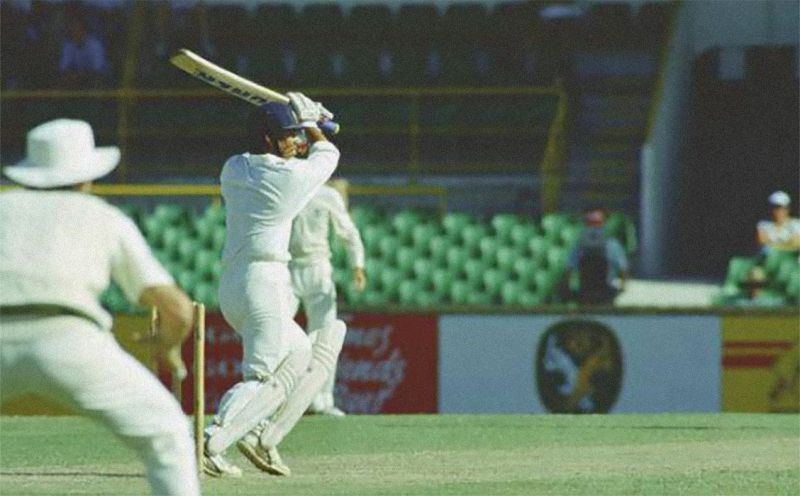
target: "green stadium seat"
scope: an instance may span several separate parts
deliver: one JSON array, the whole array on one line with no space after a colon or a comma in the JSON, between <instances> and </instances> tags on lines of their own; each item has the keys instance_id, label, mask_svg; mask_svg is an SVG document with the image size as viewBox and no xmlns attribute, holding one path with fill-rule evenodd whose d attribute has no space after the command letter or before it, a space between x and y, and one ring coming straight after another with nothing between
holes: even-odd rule
<instances>
[{"instance_id":1,"label":"green stadium seat","mask_svg":"<svg viewBox=\"0 0 800 496\"><path fill-rule=\"evenodd\" d=\"M539 269L539 265L534 260L523 255L516 258L512 264L511 270L518 280L527 284L528 283L535 281L535 275Z\"/></svg>"},{"instance_id":2,"label":"green stadium seat","mask_svg":"<svg viewBox=\"0 0 800 496\"><path fill-rule=\"evenodd\" d=\"M540 294L525 290L523 290L518 294L517 299L518 304L524 307L530 308L539 306L543 304L545 300Z\"/></svg>"},{"instance_id":3,"label":"green stadium seat","mask_svg":"<svg viewBox=\"0 0 800 496\"><path fill-rule=\"evenodd\" d=\"M383 270L385 266L385 261L382 259L374 258L370 258L365 260L365 271L368 278L377 278Z\"/></svg>"},{"instance_id":4,"label":"green stadium seat","mask_svg":"<svg viewBox=\"0 0 800 496\"><path fill-rule=\"evenodd\" d=\"M490 221L493 230L498 239L502 242L506 242L509 241L512 228L520 222L520 220L516 215L510 214L496 214Z\"/></svg>"},{"instance_id":5,"label":"green stadium seat","mask_svg":"<svg viewBox=\"0 0 800 496\"><path fill-rule=\"evenodd\" d=\"M422 288L429 286L432 282L432 274L434 269L434 265L429 259L423 258L419 258L414 261L413 266L414 279Z\"/></svg>"},{"instance_id":6,"label":"green stadium seat","mask_svg":"<svg viewBox=\"0 0 800 496\"><path fill-rule=\"evenodd\" d=\"M384 293L377 291L365 291L363 294L363 303L370 306L379 306L386 305L389 301L387 297Z\"/></svg>"},{"instance_id":7,"label":"green stadium seat","mask_svg":"<svg viewBox=\"0 0 800 496\"><path fill-rule=\"evenodd\" d=\"M469 257L466 249L458 246L452 246L448 248L446 255L446 266L452 271L457 272L463 269L464 265Z\"/></svg>"},{"instance_id":8,"label":"green stadium seat","mask_svg":"<svg viewBox=\"0 0 800 496\"><path fill-rule=\"evenodd\" d=\"M196 284L192 292L193 298L197 301L203 303L209 309L216 309L219 307L217 287L213 284L205 282L201 282Z\"/></svg>"},{"instance_id":9,"label":"green stadium seat","mask_svg":"<svg viewBox=\"0 0 800 496\"><path fill-rule=\"evenodd\" d=\"M397 249L395 261L395 265L403 274L409 274L412 272L414 263L419 256L414 248L406 246L402 246Z\"/></svg>"},{"instance_id":10,"label":"green stadium seat","mask_svg":"<svg viewBox=\"0 0 800 496\"><path fill-rule=\"evenodd\" d=\"M221 263L218 253L208 250L201 249L195 252L192 266L199 277L209 279L217 277L221 270Z\"/></svg>"},{"instance_id":11,"label":"green stadium seat","mask_svg":"<svg viewBox=\"0 0 800 496\"><path fill-rule=\"evenodd\" d=\"M419 252L427 252L430 248L430 242L437 233L437 228L431 224L418 224L412 228L412 240L415 247L417 247Z\"/></svg>"},{"instance_id":12,"label":"green stadium seat","mask_svg":"<svg viewBox=\"0 0 800 496\"><path fill-rule=\"evenodd\" d=\"M493 303L493 298L488 294L484 292L480 291L473 291L468 295L467 300L468 304L471 305L481 306L490 305Z\"/></svg>"},{"instance_id":13,"label":"green stadium seat","mask_svg":"<svg viewBox=\"0 0 800 496\"><path fill-rule=\"evenodd\" d=\"M508 279L507 274L497 269L489 268L483 272L482 277L483 288L488 296L494 297L499 295L504 282Z\"/></svg>"},{"instance_id":14,"label":"green stadium seat","mask_svg":"<svg viewBox=\"0 0 800 496\"><path fill-rule=\"evenodd\" d=\"M796 261L798 255L792 252L777 250L769 250L764 261L764 269L770 278L774 278L785 261Z\"/></svg>"},{"instance_id":15,"label":"green stadium seat","mask_svg":"<svg viewBox=\"0 0 800 496\"><path fill-rule=\"evenodd\" d=\"M431 260L437 265L444 265L447 255L448 249L450 245L446 237L440 235L436 235L430 239L428 247L428 252Z\"/></svg>"},{"instance_id":16,"label":"green stadium seat","mask_svg":"<svg viewBox=\"0 0 800 496\"><path fill-rule=\"evenodd\" d=\"M581 236L582 232L582 226L573 224L569 224L564 226L561 232L560 237L560 244L569 249L570 249L577 243Z\"/></svg>"},{"instance_id":17,"label":"green stadium seat","mask_svg":"<svg viewBox=\"0 0 800 496\"><path fill-rule=\"evenodd\" d=\"M483 272L488 268L480 259L467 259L463 266L463 271L466 277L467 282L469 282L472 287L477 287L481 280Z\"/></svg>"},{"instance_id":18,"label":"green stadium seat","mask_svg":"<svg viewBox=\"0 0 800 496\"><path fill-rule=\"evenodd\" d=\"M496 256L496 267L502 271L507 273L511 271L516 260L523 256L519 251L511 247L503 246L498 249Z\"/></svg>"},{"instance_id":19,"label":"green stadium seat","mask_svg":"<svg viewBox=\"0 0 800 496\"><path fill-rule=\"evenodd\" d=\"M419 215L411 211L401 211L394 216L391 220L391 224L394 231L402 243L406 244L410 244L412 240L412 234L415 226L417 226L420 222Z\"/></svg>"},{"instance_id":20,"label":"green stadium seat","mask_svg":"<svg viewBox=\"0 0 800 496\"><path fill-rule=\"evenodd\" d=\"M218 225L213 232L210 242L209 248L219 253L223 248L224 244L226 235L226 231L224 226L220 226Z\"/></svg>"},{"instance_id":21,"label":"green stadium seat","mask_svg":"<svg viewBox=\"0 0 800 496\"><path fill-rule=\"evenodd\" d=\"M174 204L157 204L151 216L173 225L185 223L189 220L188 213L183 206Z\"/></svg>"},{"instance_id":22,"label":"green stadium seat","mask_svg":"<svg viewBox=\"0 0 800 496\"><path fill-rule=\"evenodd\" d=\"M414 303L417 307L424 308L430 308L440 304L443 299L441 295L435 292L422 290L416 293L414 299Z\"/></svg>"},{"instance_id":23,"label":"green stadium seat","mask_svg":"<svg viewBox=\"0 0 800 496\"><path fill-rule=\"evenodd\" d=\"M190 238L190 233L188 229L181 227L167 226L163 232L161 241L155 245L160 247L163 251L170 255L171 258L175 259L178 254L178 247L181 242Z\"/></svg>"},{"instance_id":24,"label":"green stadium seat","mask_svg":"<svg viewBox=\"0 0 800 496\"><path fill-rule=\"evenodd\" d=\"M389 235L389 230L387 226L383 225L375 225L371 224L364 227L361 231L362 240L365 247L366 254L370 256L375 256L379 255L379 244L380 240Z\"/></svg>"},{"instance_id":25,"label":"green stadium seat","mask_svg":"<svg viewBox=\"0 0 800 496\"><path fill-rule=\"evenodd\" d=\"M785 294L787 298L789 304L797 305L800 301L800 270L795 270L790 276L787 281L787 284L785 290Z\"/></svg>"},{"instance_id":26,"label":"green stadium seat","mask_svg":"<svg viewBox=\"0 0 800 496\"><path fill-rule=\"evenodd\" d=\"M797 275L798 263L795 257L784 258L779 266L772 280L772 287L781 291L785 290L791 278L792 277Z\"/></svg>"},{"instance_id":27,"label":"green stadium seat","mask_svg":"<svg viewBox=\"0 0 800 496\"><path fill-rule=\"evenodd\" d=\"M502 283L500 294L500 300L503 305L513 306L519 304L519 295L523 292L523 287L519 282L511 280L507 280Z\"/></svg>"},{"instance_id":28,"label":"green stadium seat","mask_svg":"<svg viewBox=\"0 0 800 496\"><path fill-rule=\"evenodd\" d=\"M179 240L176 248L177 250L177 260L185 266L187 267L191 266L196 252L200 250L201 248L197 239L193 238L190 235Z\"/></svg>"},{"instance_id":29,"label":"green stadium seat","mask_svg":"<svg viewBox=\"0 0 800 496\"><path fill-rule=\"evenodd\" d=\"M565 248L558 246L550 246L547 250L547 265L550 270L559 271L563 271L569 254L569 251Z\"/></svg>"},{"instance_id":30,"label":"green stadium seat","mask_svg":"<svg viewBox=\"0 0 800 496\"><path fill-rule=\"evenodd\" d=\"M560 236L560 233L563 227L567 224L568 220L564 214L556 213L550 213L543 216L541 220L541 226L545 237L550 244L557 242Z\"/></svg>"},{"instance_id":31,"label":"green stadium seat","mask_svg":"<svg viewBox=\"0 0 800 496\"><path fill-rule=\"evenodd\" d=\"M555 288L562 274L558 272L546 270L541 270L535 275L536 286L536 290L535 294L540 298L540 303L544 303L553 299Z\"/></svg>"},{"instance_id":32,"label":"green stadium seat","mask_svg":"<svg viewBox=\"0 0 800 496\"><path fill-rule=\"evenodd\" d=\"M397 252L401 245L400 239L395 236L390 235L386 235L378 241L378 253L381 258L386 260L394 258L396 256Z\"/></svg>"},{"instance_id":33,"label":"green stadium seat","mask_svg":"<svg viewBox=\"0 0 800 496\"><path fill-rule=\"evenodd\" d=\"M480 240L478 247L483 262L488 265L494 265L499 247L499 243L498 238L492 237L485 237Z\"/></svg>"},{"instance_id":34,"label":"green stadium seat","mask_svg":"<svg viewBox=\"0 0 800 496\"><path fill-rule=\"evenodd\" d=\"M140 227L146 239L151 246L163 246L163 235L168 226L168 224L161 219L151 216L145 216L142 220Z\"/></svg>"},{"instance_id":35,"label":"green stadium seat","mask_svg":"<svg viewBox=\"0 0 800 496\"><path fill-rule=\"evenodd\" d=\"M472 217L467 214L461 213L447 213L442 220L442 226L447 236L451 241L459 239L464 228L472 223Z\"/></svg>"},{"instance_id":36,"label":"green stadium seat","mask_svg":"<svg viewBox=\"0 0 800 496\"><path fill-rule=\"evenodd\" d=\"M369 205L359 204L361 205L355 205L350 208L349 213L353 221L359 229L362 229L368 225L377 224L380 220L382 216L378 210Z\"/></svg>"},{"instance_id":37,"label":"green stadium seat","mask_svg":"<svg viewBox=\"0 0 800 496\"><path fill-rule=\"evenodd\" d=\"M536 236L528 240L527 247L527 252L532 260L538 265L543 265L546 259L548 243L544 237L540 236Z\"/></svg>"},{"instance_id":38,"label":"green stadium seat","mask_svg":"<svg viewBox=\"0 0 800 496\"><path fill-rule=\"evenodd\" d=\"M510 234L510 240L513 246L519 248L523 248L528 244L529 240L535 237L539 233L536 227L530 224L519 224L512 227Z\"/></svg>"},{"instance_id":39,"label":"green stadium seat","mask_svg":"<svg viewBox=\"0 0 800 496\"><path fill-rule=\"evenodd\" d=\"M406 279L401 281L398 287L398 299L400 304L405 305L413 305L415 302L416 294L421 291L421 287L415 280Z\"/></svg>"},{"instance_id":40,"label":"green stadium seat","mask_svg":"<svg viewBox=\"0 0 800 496\"><path fill-rule=\"evenodd\" d=\"M436 293L443 296L449 294L454 280L453 274L450 270L443 268L434 268L431 274L431 283Z\"/></svg>"},{"instance_id":41,"label":"green stadium seat","mask_svg":"<svg viewBox=\"0 0 800 496\"><path fill-rule=\"evenodd\" d=\"M473 292L470 284L462 280L454 280L450 289L450 303L457 305L467 305L469 302L469 295Z\"/></svg>"},{"instance_id":42,"label":"green stadium seat","mask_svg":"<svg viewBox=\"0 0 800 496\"><path fill-rule=\"evenodd\" d=\"M485 238L486 234L486 228L481 225L467 225L462 228L461 235L461 244L470 252L476 251L481 240Z\"/></svg>"},{"instance_id":43,"label":"green stadium seat","mask_svg":"<svg viewBox=\"0 0 800 496\"><path fill-rule=\"evenodd\" d=\"M185 291L191 294L198 282L198 276L194 271L190 270L182 270L177 274L176 281L177 285Z\"/></svg>"},{"instance_id":44,"label":"green stadium seat","mask_svg":"<svg viewBox=\"0 0 800 496\"><path fill-rule=\"evenodd\" d=\"M733 257L729 260L728 267L724 286L739 288L738 287L741 283L747 279L749 272L757 265L757 260L753 257Z\"/></svg>"},{"instance_id":45,"label":"green stadium seat","mask_svg":"<svg viewBox=\"0 0 800 496\"><path fill-rule=\"evenodd\" d=\"M388 299L397 299L400 283L404 280L404 276L398 269L386 266L378 276L380 280L380 287Z\"/></svg>"}]
</instances>

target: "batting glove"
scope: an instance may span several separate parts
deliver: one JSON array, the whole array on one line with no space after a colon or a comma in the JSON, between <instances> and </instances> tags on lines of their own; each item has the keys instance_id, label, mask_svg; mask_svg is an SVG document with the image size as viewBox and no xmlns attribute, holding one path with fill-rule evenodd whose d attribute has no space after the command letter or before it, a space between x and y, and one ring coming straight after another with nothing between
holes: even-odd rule
<instances>
[{"instance_id":1,"label":"batting glove","mask_svg":"<svg viewBox=\"0 0 800 496\"><path fill-rule=\"evenodd\" d=\"M297 92L290 92L286 94L290 100L290 104L297 116L303 127L313 128L317 126L317 122L320 118L320 104L313 101L301 93Z\"/></svg>"}]
</instances>

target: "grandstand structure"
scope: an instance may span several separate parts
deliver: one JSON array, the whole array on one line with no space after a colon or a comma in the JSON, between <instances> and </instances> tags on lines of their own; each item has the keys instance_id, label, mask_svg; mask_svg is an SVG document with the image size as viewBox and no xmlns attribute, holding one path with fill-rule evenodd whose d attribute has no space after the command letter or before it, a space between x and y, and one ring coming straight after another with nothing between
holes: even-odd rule
<instances>
[{"instance_id":1,"label":"grandstand structure","mask_svg":"<svg viewBox=\"0 0 800 496\"><path fill-rule=\"evenodd\" d=\"M687 39L707 34L701 19L714 9L670 1L614 2L565 2L423 2L415 3L213 2L183 3L125 0L108 4L33 1L30 10L12 1L0 3L3 40L0 106L5 119L0 131L2 164L14 163L23 154L26 129L55 117L77 117L91 122L101 143L119 144L124 161L110 181L119 184L147 184L138 196L109 194L132 217L183 288L214 309L225 214L213 186L224 158L241 150L247 105L201 85L168 65L167 57L180 47L187 47L244 76L279 89L304 91L333 109L344 130L336 140L344 155L339 173L354 182L353 214L367 245L370 289L361 295L350 290L342 270L337 281L349 307L402 306L412 308L483 306L531 308L562 302L564 262L580 233L579 216L586 207L603 206L613 211L608 230L622 242L637 269L651 277L687 272L724 281L724 289L715 301L721 305L741 295L742 268L754 262L750 241L754 219L746 216L742 226L716 230L699 223L675 228L668 207L683 205L719 208L711 201L680 202L693 185L713 186L713 173L673 175L688 163L699 171L707 157L690 148L680 155L686 135L676 132L693 103L712 118L695 121L697 141L712 137L719 149L743 137L719 131L712 123L730 117L722 111L743 92L701 74L717 74L718 55L700 57ZM776 126L787 134L760 134L771 156L747 159L775 161L782 182L796 175L796 150L781 142L798 124L785 100L796 98L797 48L778 37L761 50L746 48L752 69L740 79L742 88L759 79L748 106L767 98L770 115L754 111L765 125L783 108ZM92 88L66 86L59 76L57 58L66 17L80 14L106 47L110 72ZM798 303L797 257L766 261L771 290L790 304ZM694 81L674 81L676 61L691 52L685 73L698 75ZM114 311L130 310L113 287L104 300ZM747 197L752 203L774 184L763 180ZM358 187L384 188L385 195L358 195ZM153 185L184 184L161 197ZM700 200L735 194L734 185L704 197ZM719 101L689 98L692 92L719 95ZM334 264L344 268L344 253L335 246ZM776 6L767 16L779 28L781 13ZM757 33L736 43L755 45ZM720 32L732 21L722 16ZM713 216L723 224L724 210Z\"/></svg>"}]
</instances>

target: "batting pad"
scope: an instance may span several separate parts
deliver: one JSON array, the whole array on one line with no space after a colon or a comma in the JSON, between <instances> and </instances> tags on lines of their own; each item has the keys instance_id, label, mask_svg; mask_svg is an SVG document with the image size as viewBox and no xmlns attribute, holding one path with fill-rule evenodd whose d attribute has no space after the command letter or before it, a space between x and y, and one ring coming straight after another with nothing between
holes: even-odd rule
<instances>
[{"instance_id":1,"label":"batting pad","mask_svg":"<svg viewBox=\"0 0 800 496\"><path fill-rule=\"evenodd\" d=\"M296 388L289 396L285 403L261 433L260 440L262 447L271 448L277 446L296 424L333 371L340 352L343 346L346 330L345 322L337 320L327 328L317 331L317 338L312 347L312 357L307 370L300 378Z\"/></svg>"},{"instance_id":2,"label":"batting pad","mask_svg":"<svg viewBox=\"0 0 800 496\"><path fill-rule=\"evenodd\" d=\"M240 383L230 390L222 399L216 421L218 428L210 431L206 447L209 454L215 455L223 452L266 418L272 415L286 401L287 395L297 386L298 370L303 370L308 366L309 358L307 351L290 353L277 369L273 377L260 381L253 380Z\"/></svg>"}]
</instances>

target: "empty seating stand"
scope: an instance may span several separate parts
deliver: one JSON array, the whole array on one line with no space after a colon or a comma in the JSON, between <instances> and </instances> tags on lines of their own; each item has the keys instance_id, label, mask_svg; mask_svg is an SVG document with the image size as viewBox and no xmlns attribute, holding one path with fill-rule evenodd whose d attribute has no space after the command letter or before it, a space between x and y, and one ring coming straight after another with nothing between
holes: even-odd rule
<instances>
[{"instance_id":1,"label":"empty seating stand","mask_svg":"<svg viewBox=\"0 0 800 496\"><path fill-rule=\"evenodd\" d=\"M561 301L556 290L563 278L567 256L577 240L581 229L577 217L564 214L550 214L540 219L502 213L483 219L455 211L441 215L430 211L404 210L385 212L366 205L355 205L350 212L362 236L366 253L367 290L359 294L351 287L347 257L343 246L334 240L331 248L337 286L347 305L353 308L388 305L415 308L436 308L452 305L470 305L534 307ZM160 204L151 210L125 205L122 210L138 224L157 257L173 275L180 286L195 299L213 309L218 306L217 290L221 267L220 255L225 236L224 210L216 204L198 211L173 204ZM111 287L103 297L104 304L113 311L133 311L117 287ZM631 228L620 229L631 221L620 215L617 221L609 223L609 235L635 235ZM777 275L796 270L777 259L770 262L770 270ZM792 286L790 277L782 274L779 278L784 288Z\"/></svg>"}]
</instances>

